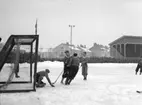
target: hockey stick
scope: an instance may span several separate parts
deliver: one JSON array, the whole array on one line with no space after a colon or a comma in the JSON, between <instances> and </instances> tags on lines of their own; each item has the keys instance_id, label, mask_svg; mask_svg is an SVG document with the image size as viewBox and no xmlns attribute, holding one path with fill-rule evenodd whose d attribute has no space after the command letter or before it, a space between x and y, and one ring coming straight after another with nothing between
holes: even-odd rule
<instances>
[{"instance_id":1,"label":"hockey stick","mask_svg":"<svg viewBox=\"0 0 142 105\"><path fill-rule=\"evenodd\" d=\"M52 84L55 84L59 78L61 74L62 74L64 70L62 71L61 72L57 78ZM81 67L82 66L79 66L79 70Z\"/></svg>"},{"instance_id":2,"label":"hockey stick","mask_svg":"<svg viewBox=\"0 0 142 105\"><path fill-rule=\"evenodd\" d=\"M142 91L135 91L138 93L142 93Z\"/></svg>"},{"instance_id":3,"label":"hockey stick","mask_svg":"<svg viewBox=\"0 0 142 105\"><path fill-rule=\"evenodd\" d=\"M55 84L59 78L61 74L62 74L64 70L59 74L59 76L57 78L52 84Z\"/></svg>"}]
</instances>

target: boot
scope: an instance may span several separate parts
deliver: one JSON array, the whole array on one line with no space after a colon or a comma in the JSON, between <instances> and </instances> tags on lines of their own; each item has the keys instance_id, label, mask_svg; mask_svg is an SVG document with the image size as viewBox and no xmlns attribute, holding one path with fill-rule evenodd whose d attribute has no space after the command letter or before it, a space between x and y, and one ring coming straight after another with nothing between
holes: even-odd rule
<instances>
[{"instance_id":1,"label":"boot","mask_svg":"<svg viewBox=\"0 0 142 105\"><path fill-rule=\"evenodd\" d=\"M71 79L68 81L68 84L69 86L72 80Z\"/></svg>"},{"instance_id":2,"label":"boot","mask_svg":"<svg viewBox=\"0 0 142 105\"><path fill-rule=\"evenodd\" d=\"M69 81L69 78L67 78L65 82L65 85L68 85Z\"/></svg>"},{"instance_id":3,"label":"boot","mask_svg":"<svg viewBox=\"0 0 142 105\"><path fill-rule=\"evenodd\" d=\"M20 77L17 73L15 76L16 78L20 78Z\"/></svg>"},{"instance_id":4,"label":"boot","mask_svg":"<svg viewBox=\"0 0 142 105\"><path fill-rule=\"evenodd\" d=\"M86 77L85 75L83 80L87 80L87 75Z\"/></svg>"}]
</instances>

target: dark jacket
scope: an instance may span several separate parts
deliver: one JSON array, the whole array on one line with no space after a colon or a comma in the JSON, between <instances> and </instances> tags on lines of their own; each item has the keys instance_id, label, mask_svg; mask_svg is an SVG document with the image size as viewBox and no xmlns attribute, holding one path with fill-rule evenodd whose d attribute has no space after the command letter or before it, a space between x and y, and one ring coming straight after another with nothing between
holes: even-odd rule
<instances>
[{"instance_id":1,"label":"dark jacket","mask_svg":"<svg viewBox=\"0 0 142 105\"><path fill-rule=\"evenodd\" d=\"M78 57L76 56L77 57L73 56L70 58L69 66L79 66L80 61Z\"/></svg>"},{"instance_id":2,"label":"dark jacket","mask_svg":"<svg viewBox=\"0 0 142 105\"><path fill-rule=\"evenodd\" d=\"M70 61L70 57L65 56L64 59L64 66L67 66L68 65Z\"/></svg>"},{"instance_id":3,"label":"dark jacket","mask_svg":"<svg viewBox=\"0 0 142 105\"><path fill-rule=\"evenodd\" d=\"M44 71L41 71L37 72L38 75L44 77L42 76L46 76L47 73Z\"/></svg>"}]
</instances>

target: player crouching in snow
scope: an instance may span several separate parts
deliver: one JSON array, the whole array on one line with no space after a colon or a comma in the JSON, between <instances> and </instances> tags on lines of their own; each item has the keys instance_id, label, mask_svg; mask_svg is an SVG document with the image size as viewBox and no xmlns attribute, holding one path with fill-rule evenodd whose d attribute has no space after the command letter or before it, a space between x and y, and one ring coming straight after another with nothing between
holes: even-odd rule
<instances>
[{"instance_id":1,"label":"player crouching in snow","mask_svg":"<svg viewBox=\"0 0 142 105\"><path fill-rule=\"evenodd\" d=\"M140 68L140 76L142 72L142 57L141 57L138 63L135 71L136 76Z\"/></svg>"},{"instance_id":2,"label":"player crouching in snow","mask_svg":"<svg viewBox=\"0 0 142 105\"><path fill-rule=\"evenodd\" d=\"M43 77L47 77L46 78L49 84L53 87L55 87L51 82L49 77L48 74L49 73L50 73L49 69L45 69L45 71L40 71L36 73L35 77L36 81L35 79L36 83L36 87L43 87L47 84L43 82L42 83Z\"/></svg>"}]
</instances>

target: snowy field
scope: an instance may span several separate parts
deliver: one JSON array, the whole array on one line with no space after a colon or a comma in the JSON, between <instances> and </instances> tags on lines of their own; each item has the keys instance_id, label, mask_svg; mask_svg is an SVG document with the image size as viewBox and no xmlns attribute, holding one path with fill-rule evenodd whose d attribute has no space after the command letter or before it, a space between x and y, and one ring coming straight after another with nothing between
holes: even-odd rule
<instances>
[{"instance_id":1,"label":"snowy field","mask_svg":"<svg viewBox=\"0 0 142 105\"><path fill-rule=\"evenodd\" d=\"M142 90L142 76L138 75L135 75L135 71L136 64L110 64L105 63L99 64L95 63L97 64L89 64L89 71L88 80L84 81L82 76L81 73L81 67L76 77L72 82L71 85L67 86L60 83L61 77L59 79L55 85L55 87L52 87L47 83L46 87L42 88L38 88L36 92L20 93L6 93L0 94L0 105L142 105L142 94L140 94L136 93L136 90ZM46 68L50 68L50 73L49 75L52 82L54 82L62 70L63 68L63 63L61 62L41 62L43 63L38 63L38 71L43 70ZM19 66L24 68L27 65L25 64L21 65ZM48 82L45 79L44 77L44 82Z\"/></svg>"}]
</instances>

